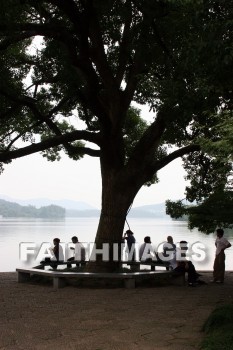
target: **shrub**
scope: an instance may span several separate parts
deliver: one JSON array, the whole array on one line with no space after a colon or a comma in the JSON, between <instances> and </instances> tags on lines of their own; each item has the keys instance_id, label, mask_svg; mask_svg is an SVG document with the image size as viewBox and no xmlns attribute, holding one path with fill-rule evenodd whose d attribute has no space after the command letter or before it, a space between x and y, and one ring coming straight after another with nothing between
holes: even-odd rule
<instances>
[{"instance_id":1,"label":"shrub","mask_svg":"<svg viewBox=\"0 0 233 350\"><path fill-rule=\"evenodd\" d=\"M203 327L203 331L207 334L206 337L202 343L201 349L206 350L233 350L233 304L229 304L216 308L211 314L206 321Z\"/></svg>"}]
</instances>

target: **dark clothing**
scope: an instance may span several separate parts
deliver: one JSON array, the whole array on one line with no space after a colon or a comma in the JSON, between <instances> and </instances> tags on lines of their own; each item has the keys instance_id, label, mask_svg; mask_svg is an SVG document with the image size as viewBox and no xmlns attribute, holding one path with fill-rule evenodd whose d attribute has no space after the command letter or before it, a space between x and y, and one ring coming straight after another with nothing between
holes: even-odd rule
<instances>
[{"instance_id":1,"label":"dark clothing","mask_svg":"<svg viewBox=\"0 0 233 350\"><path fill-rule=\"evenodd\" d=\"M136 241L133 235L127 235L129 236L125 237L125 239L127 243L127 252L130 253L131 251L131 249L134 243L135 245ZM131 259L129 259L127 260L134 261L136 260L135 248L133 250L133 254Z\"/></svg>"},{"instance_id":2,"label":"dark clothing","mask_svg":"<svg viewBox=\"0 0 233 350\"><path fill-rule=\"evenodd\" d=\"M53 252L55 256L57 261L63 261L64 258L61 245L60 244L56 244L55 246L54 244ZM55 263L54 263L50 265L52 266L50 267L53 267L53 269L57 269L57 266L59 266Z\"/></svg>"},{"instance_id":3,"label":"dark clothing","mask_svg":"<svg viewBox=\"0 0 233 350\"><path fill-rule=\"evenodd\" d=\"M137 242L136 241L133 235L129 235L128 237L125 237L125 239L127 242L127 246L129 250L130 250L133 244Z\"/></svg>"},{"instance_id":4,"label":"dark clothing","mask_svg":"<svg viewBox=\"0 0 233 350\"><path fill-rule=\"evenodd\" d=\"M74 259L74 257L71 257L66 260L68 261L73 261ZM67 268L71 268L72 266L72 264L67 264ZM79 265L79 263L76 263L77 268Z\"/></svg>"},{"instance_id":5,"label":"dark clothing","mask_svg":"<svg viewBox=\"0 0 233 350\"><path fill-rule=\"evenodd\" d=\"M225 269L225 255L224 251L222 251L217 255L216 255L214 263L214 267L213 276L215 281L219 281L222 282L224 281Z\"/></svg>"},{"instance_id":6,"label":"dark clothing","mask_svg":"<svg viewBox=\"0 0 233 350\"><path fill-rule=\"evenodd\" d=\"M55 245L53 249L54 254L56 258L56 260L59 260L59 245Z\"/></svg>"},{"instance_id":7,"label":"dark clothing","mask_svg":"<svg viewBox=\"0 0 233 350\"><path fill-rule=\"evenodd\" d=\"M198 279L198 275L196 271L194 266L191 261L182 261L184 262L180 262L179 264L173 271L180 273L184 273L187 272L188 274L188 283L196 283Z\"/></svg>"},{"instance_id":8,"label":"dark clothing","mask_svg":"<svg viewBox=\"0 0 233 350\"><path fill-rule=\"evenodd\" d=\"M79 264L79 262L76 263L76 267L79 267L81 264L81 266L85 265L85 262L81 262L81 260ZM71 257L67 259L67 261L71 261L75 260L75 257ZM72 264L67 263L67 268L71 268L72 266Z\"/></svg>"}]
</instances>

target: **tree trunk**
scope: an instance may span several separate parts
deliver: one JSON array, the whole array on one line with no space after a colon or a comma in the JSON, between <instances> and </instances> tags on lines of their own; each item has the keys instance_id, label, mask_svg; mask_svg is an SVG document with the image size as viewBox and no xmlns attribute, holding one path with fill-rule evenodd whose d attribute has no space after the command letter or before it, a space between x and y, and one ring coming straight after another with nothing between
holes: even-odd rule
<instances>
[{"instance_id":1,"label":"tree trunk","mask_svg":"<svg viewBox=\"0 0 233 350\"><path fill-rule=\"evenodd\" d=\"M102 208L98 227L95 241L96 249L102 249L103 244L108 245L106 248L109 252L109 257L108 261L103 261L103 257L100 253L95 261L89 261L86 270L94 272L110 272L117 271L120 265L119 262L121 254L120 253L120 246L122 242L122 238L125 222L129 207L132 203L137 192L135 188L133 190L132 184L129 186L123 185L122 179L119 174L109 174L102 177L103 186L102 193ZM117 250L116 245L119 244L119 253L117 258Z\"/></svg>"},{"instance_id":2,"label":"tree trunk","mask_svg":"<svg viewBox=\"0 0 233 350\"><path fill-rule=\"evenodd\" d=\"M110 272L118 270L120 265L116 258L115 246L121 244L123 231L128 210L132 203L138 191L145 182L145 175L144 168L139 168L139 163L136 159L129 168L126 163L123 137L116 126L116 130L112 127L112 133L107 132L103 132L103 141L101 145L101 154L100 158L102 181L102 208L96 236L95 243L97 249L102 249L104 243L109 245L105 248L109 250L109 260L104 262L103 255L98 255L96 261L90 261L87 266L87 271L97 271ZM117 120L120 118L114 118Z\"/></svg>"}]
</instances>

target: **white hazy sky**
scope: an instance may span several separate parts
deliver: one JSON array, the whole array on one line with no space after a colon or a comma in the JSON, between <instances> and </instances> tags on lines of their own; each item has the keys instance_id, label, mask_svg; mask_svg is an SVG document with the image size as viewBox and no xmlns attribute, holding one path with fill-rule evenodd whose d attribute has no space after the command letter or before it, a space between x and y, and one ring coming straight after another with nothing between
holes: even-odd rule
<instances>
[{"instance_id":1,"label":"white hazy sky","mask_svg":"<svg viewBox=\"0 0 233 350\"><path fill-rule=\"evenodd\" d=\"M12 163L5 166L5 170L0 176L0 194L6 195L18 199L44 198L57 199L69 199L86 202L100 209L101 201L101 182L99 160L91 157L87 156L80 161L74 161L65 156L58 162L49 162L39 154L35 154L17 160L13 160ZM135 199L133 206L138 206L163 202L165 199L180 199L184 197L185 184L184 173L180 160L176 160L159 172L160 183L147 187L143 187L139 192Z\"/></svg>"}]
</instances>

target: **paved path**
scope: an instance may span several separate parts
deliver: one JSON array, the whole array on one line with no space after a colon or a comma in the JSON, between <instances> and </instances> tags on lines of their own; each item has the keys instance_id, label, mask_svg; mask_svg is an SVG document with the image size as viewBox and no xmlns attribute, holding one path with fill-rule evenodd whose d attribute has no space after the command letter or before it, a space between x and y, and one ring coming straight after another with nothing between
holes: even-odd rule
<instances>
[{"instance_id":1,"label":"paved path","mask_svg":"<svg viewBox=\"0 0 233 350\"><path fill-rule=\"evenodd\" d=\"M56 291L50 285L32 284L18 284L16 273L0 273L0 350L11 350L53 350L57 349L104 350L183 350L198 349L203 335L201 328L204 322L210 313L216 306L233 301L233 273L228 272L226 276L226 281L224 285L209 284L193 288L185 286L142 287L131 290L120 288L103 289L79 288L71 286ZM211 273L203 273L203 279L208 282L211 278Z\"/></svg>"}]
</instances>

